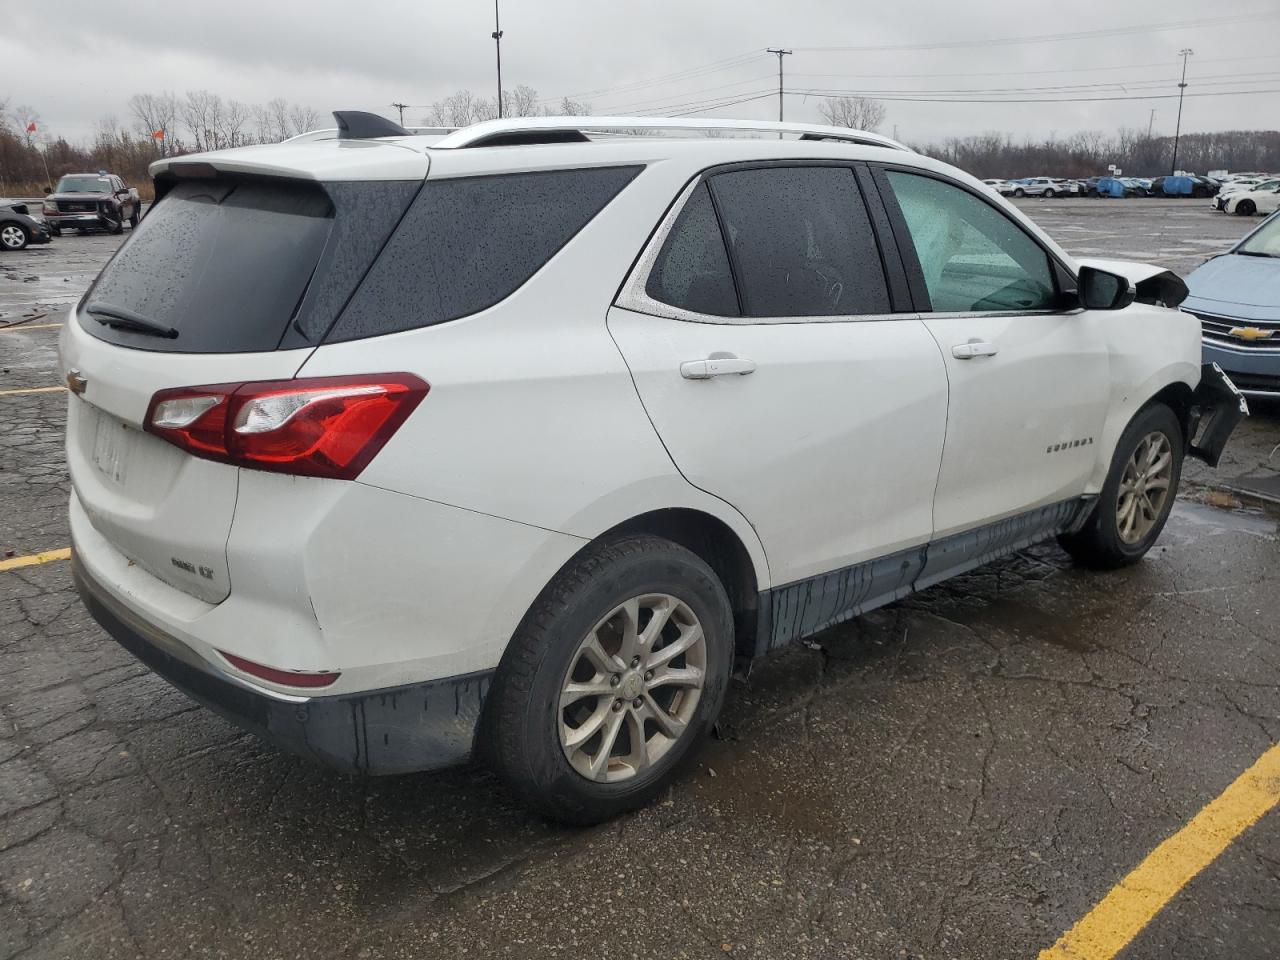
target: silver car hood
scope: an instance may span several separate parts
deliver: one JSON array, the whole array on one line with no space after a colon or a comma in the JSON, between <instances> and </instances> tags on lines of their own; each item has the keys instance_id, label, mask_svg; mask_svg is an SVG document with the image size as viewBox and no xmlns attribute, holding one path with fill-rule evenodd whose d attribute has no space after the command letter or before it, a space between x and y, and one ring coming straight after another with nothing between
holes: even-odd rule
<instances>
[{"instance_id":1,"label":"silver car hood","mask_svg":"<svg viewBox=\"0 0 1280 960\"><path fill-rule=\"evenodd\" d=\"M1191 294L1183 305L1185 309L1196 309L1246 320L1280 321L1280 259L1227 254L1210 260L1191 273L1186 279Z\"/></svg>"}]
</instances>

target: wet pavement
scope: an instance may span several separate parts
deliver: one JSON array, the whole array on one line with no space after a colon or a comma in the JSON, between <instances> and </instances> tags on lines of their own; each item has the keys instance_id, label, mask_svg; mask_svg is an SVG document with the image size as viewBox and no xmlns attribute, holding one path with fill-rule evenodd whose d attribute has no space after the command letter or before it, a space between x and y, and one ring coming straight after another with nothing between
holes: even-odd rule
<instances>
[{"instance_id":1,"label":"wet pavement","mask_svg":"<svg viewBox=\"0 0 1280 960\"><path fill-rule=\"evenodd\" d=\"M275 752L182 697L105 638L76 601L65 562L0 572L0 957L562 957L1033 958L1280 738L1280 546L1275 518L1257 509L1221 509L1208 472L1195 470L1157 549L1139 566L1107 575L1076 569L1055 546L1041 546L843 626L766 661L734 684L721 733L686 776L653 807L592 830L563 830L527 814L481 769L376 780L345 778ZM1273 957L1280 913L1280 816L1272 812L1186 887L1121 956L1127 958ZM65 547L67 481L60 448L65 398L55 393L0 396L0 557ZM1056 200L1022 204L1074 253L1152 258L1184 270L1249 226L1190 202ZM0 322L74 300L117 243L113 237L71 237L0 261ZM54 316L0 333L0 390L53 384ZM1224 472L1264 469L1280 435L1280 410L1260 410L1233 439Z\"/></svg>"}]
</instances>

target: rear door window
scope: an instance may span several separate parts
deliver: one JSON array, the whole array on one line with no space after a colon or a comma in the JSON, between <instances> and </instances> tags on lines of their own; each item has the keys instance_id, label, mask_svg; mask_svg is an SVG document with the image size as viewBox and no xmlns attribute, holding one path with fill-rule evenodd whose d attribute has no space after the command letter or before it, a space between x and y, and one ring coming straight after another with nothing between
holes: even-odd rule
<instances>
[{"instance_id":1,"label":"rear door window","mask_svg":"<svg viewBox=\"0 0 1280 960\"><path fill-rule=\"evenodd\" d=\"M503 300L530 279L553 255L591 221L641 170L635 166L533 172L428 181L325 342L344 341L432 325L479 312Z\"/></svg>"},{"instance_id":2,"label":"rear door window","mask_svg":"<svg viewBox=\"0 0 1280 960\"><path fill-rule=\"evenodd\" d=\"M302 300L333 226L333 208L327 193L317 184L290 181L215 179L181 181L155 206L91 288L80 316L81 326L101 339L140 349L204 353L275 350ZM123 328L103 325L86 312L95 305L122 309L177 331L174 339L150 336Z\"/></svg>"},{"instance_id":3,"label":"rear door window","mask_svg":"<svg viewBox=\"0 0 1280 960\"><path fill-rule=\"evenodd\" d=\"M841 166L771 167L725 172L710 180L733 262L744 316L758 317L875 315L890 313L889 294L876 238L852 170Z\"/></svg>"},{"instance_id":4,"label":"rear door window","mask_svg":"<svg viewBox=\"0 0 1280 960\"><path fill-rule=\"evenodd\" d=\"M679 214L656 259L646 284L646 294L656 301L697 313L719 316L738 316L739 305L725 245L707 185L701 182L696 188Z\"/></svg>"}]
</instances>

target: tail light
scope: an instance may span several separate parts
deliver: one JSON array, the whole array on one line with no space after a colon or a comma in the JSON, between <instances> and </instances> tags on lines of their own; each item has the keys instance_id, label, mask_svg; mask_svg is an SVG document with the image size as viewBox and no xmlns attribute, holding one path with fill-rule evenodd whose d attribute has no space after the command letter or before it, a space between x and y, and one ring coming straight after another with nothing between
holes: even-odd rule
<instances>
[{"instance_id":1,"label":"tail light","mask_svg":"<svg viewBox=\"0 0 1280 960\"><path fill-rule=\"evenodd\" d=\"M414 375L399 373L367 376L349 376L210 385L161 390L152 397L144 429L196 456L251 468L297 475L354 480L429 392L429 385Z\"/></svg>"}]
</instances>

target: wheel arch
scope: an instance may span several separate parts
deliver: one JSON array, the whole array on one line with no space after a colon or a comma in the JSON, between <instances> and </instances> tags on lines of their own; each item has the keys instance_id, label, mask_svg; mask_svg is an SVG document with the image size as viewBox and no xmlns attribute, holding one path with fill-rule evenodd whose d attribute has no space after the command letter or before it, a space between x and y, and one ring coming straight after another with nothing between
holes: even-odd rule
<instances>
[{"instance_id":1,"label":"wheel arch","mask_svg":"<svg viewBox=\"0 0 1280 960\"><path fill-rule=\"evenodd\" d=\"M1199 382L1199 363L1173 363L1159 371L1119 401L1108 418L1098 449L1099 453L1086 492L1093 493L1100 491L1110 468L1117 444L1125 429L1141 412L1156 403L1162 403L1172 408L1183 428L1184 444L1189 442L1190 415L1195 384Z\"/></svg>"},{"instance_id":2,"label":"wheel arch","mask_svg":"<svg viewBox=\"0 0 1280 960\"><path fill-rule=\"evenodd\" d=\"M754 649L759 620L761 581L749 550L737 533L722 519L701 510L685 507L652 510L628 519L603 532L596 540L611 539L633 534L648 534L669 540L691 551L709 565L724 586L733 611L735 630L735 653L748 657Z\"/></svg>"}]
</instances>

